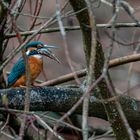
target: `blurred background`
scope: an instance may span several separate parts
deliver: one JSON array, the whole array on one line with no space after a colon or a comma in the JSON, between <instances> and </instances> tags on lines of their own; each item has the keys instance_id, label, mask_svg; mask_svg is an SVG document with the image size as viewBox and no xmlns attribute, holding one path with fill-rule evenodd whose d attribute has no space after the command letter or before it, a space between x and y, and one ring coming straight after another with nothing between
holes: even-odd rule
<instances>
[{"instance_id":1,"label":"blurred background","mask_svg":"<svg viewBox=\"0 0 140 140\"><path fill-rule=\"evenodd\" d=\"M43 73L37 78L43 81L52 79L70 73L71 71L70 67L69 67L65 53L64 42L62 36L60 32L54 32L52 33L45 33L37 36L32 40L37 40L42 41L50 45L58 46L58 49L52 50L60 60L61 64L56 63L52 60L44 58L45 74L48 78L43 78L45 77ZM136 63L127 64L110 69L111 77L116 88L124 94L127 94L136 98L140 100L140 62L134 62ZM139 53L140 49L140 42L139 38L140 34L140 27L129 27L127 28L116 28L116 41L114 42L114 46L112 55L112 59L124 56L135 53ZM73 66L75 70L80 70L86 68L85 56L84 55L82 37L80 30L76 30L74 31L67 31L66 36L69 53L71 60ZM33 15L34 10L36 1L28 0L25 5L17 20L17 24L20 31L28 31L33 21L34 17L29 15ZM112 17L112 7L108 4L104 3L99 0L93 0L94 9L96 21L97 24L104 24L109 23ZM39 16L40 18L37 19L36 25L33 29L37 29L51 17L55 14L56 10L56 0L44 0L42 4L41 10ZM107 51L111 44L111 38L107 35L112 33L110 28L98 28L101 43L106 56ZM128 2L134 11L133 15L139 22L140 18L140 0L128 0L125 2ZM126 23L135 22L121 7L117 17L117 22ZM63 20L63 25L73 27L79 25L74 15L70 16L66 16ZM11 38L8 43L8 46L4 54L5 59L9 53L16 47L18 46L18 42L17 38ZM13 65L21 54L17 54L14 58L8 65L6 68L9 72ZM69 2L62 11L62 15L64 15L73 10L72 9ZM93 119L89 119L91 126L92 124L96 125L106 122L102 120ZM63 0L59 0L61 9L68 1ZM60 27L56 21L55 23L46 28L48 29L56 27ZM108 127L109 125L107 122L106 124ZM112 2L109 0L106 2ZM71 82L75 84L75 81ZM9 32L6 33L9 34Z\"/></svg>"},{"instance_id":2,"label":"blurred background","mask_svg":"<svg viewBox=\"0 0 140 140\"><path fill-rule=\"evenodd\" d=\"M44 64L45 68L44 70L47 76L48 80L52 79L71 72L71 70L68 64L65 53L64 44L62 36L60 32L55 32L51 33L46 33L36 36L33 40L39 40L50 45L58 46L59 48L52 51L58 56L61 62L61 65L49 59L44 58ZM132 64L133 65L128 64L116 67L110 69L111 76L116 87L126 94L128 93L135 97L140 98L139 93L139 89L140 75L139 77L140 68L139 61ZM140 32L139 27L130 27L126 28L116 28L116 38L117 42L114 43L114 47L112 55L112 59L127 55L134 53L135 49L139 54L139 36ZM68 49L70 56L72 64L75 70L79 70L85 68L85 58L83 48L82 38L80 30L76 30L74 31L67 31L66 34ZM28 1L25 5L17 20L17 24L20 31L28 31L34 18L35 17L29 16L33 14L36 2L37 1ZM94 0L93 2L95 14L96 22L98 24L103 24L107 23L111 20L112 14L112 7L105 3L103 3L98 0ZM56 0L47 0L42 3L40 14L39 13L40 18L37 19L36 26L32 29L36 29L39 27L51 17L55 14L56 10ZM107 35L111 33L111 28L98 28L99 32L100 40L105 53L107 52L110 46L111 42L111 38ZM132 18L121 8L118 14L117 22L127 23L128 22L134 22ZM139 0L135 0L131 1L127 1L134 10L133 14L138 21L140 17L139 13L140 9L139 5L140 1ZM66 16L63 20L63 25L73 27L79 25L74 15L70 16ZM12 38L9 40L8 47L4 53L4 57L6 57L12 49L18 46L17 38ZM68 3L63 10L62 13L64 15L73 10L72 9L69 3ZM12 66L17 60L17 58L22 54L18 54L12 61L6 69L10 70ZM48 29L56 27L60 27L56 21L55 23L46 28ZM63 8L67 1L63 0L60 0L60 7ZM39 79L46 81L41 73ZM110 2L112 1L107 1Z\"/></svg>"}]
</instances>

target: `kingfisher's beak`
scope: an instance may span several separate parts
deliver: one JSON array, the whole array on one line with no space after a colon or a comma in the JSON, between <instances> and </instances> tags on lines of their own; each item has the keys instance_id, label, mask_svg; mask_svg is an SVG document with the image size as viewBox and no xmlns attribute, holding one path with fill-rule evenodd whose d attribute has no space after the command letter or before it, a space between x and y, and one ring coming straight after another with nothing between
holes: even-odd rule
<instances>
[{"instance_id":1,"label":"kingfisher's beak","mask_svg":"<svg viewBox=\"0 0 140 140\"><path fill-rule=\"evenodd\" d=\"M44 46L43 44L44 48L54 48L55 49L59 47L55 46L44 44Z\"/></svg>"},{"instance_id":2,"label":"kingfisher's beak","mask_svg":"<svg viewBox=\"0 0 140 140\"><path fill-rule=\"evenodd\" d=\"M41 54L41 55L45 55L46 57L48 57L58 62L58 63L60 63L59 59L48 48L50 48L50 47L42 47L42 48L40 48L37 50L39 54ZM52 47L51 48L52 48ZM54 47L53 47L54 48Z\"/></svg>"}]
</instances>

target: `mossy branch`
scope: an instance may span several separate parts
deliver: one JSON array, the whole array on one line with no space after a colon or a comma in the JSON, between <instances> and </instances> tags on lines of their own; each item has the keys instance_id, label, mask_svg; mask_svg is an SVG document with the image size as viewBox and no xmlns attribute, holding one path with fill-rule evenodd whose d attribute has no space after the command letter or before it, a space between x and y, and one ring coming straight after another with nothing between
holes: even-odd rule
<instances>
[{"instance_id":1,"label":"mossy branch","mask_svg":"<svg viewBox=\"0 0 140 140\"><path fill-rule=\"evenodd\" d=\"M48 111L63 112L67 112L79 99L83 94L83 92L78 88L71 88L51 87L41 87L43 88L38 87L34 87L30 89L30 100L31 98L30 107L30 111ZM104 109L102 102L106 104L113 101L118 100L121 104L127 118L130 124L133 129L138 129L140 125L140 119L139 115L140 111L140 101L125 95L118 95L118 96L111 98L107 100L100 100L94 96L91 96L89 102L90 100L89 111L89 115L107 120L106 112ZM8 111L6 107L4 112L3 110L4 105L2 100L4 95L7 95L8 101L8 108L11 109L15 109L22 110L24 107L24 99L25 89L23 88L17 88L13 89L8 89L0 90L0 106L2 111L0 112L1 114L5 113L6 109ZM80 107L74 112L81 115L82 110L82 106L78 106Z\"/></svg>"},{"instance_id":2,"label":"mossy branch","mask_svg":"<svg viewBox=\"0 0 140 140\"><path fill-rule=\"evenodd\" d=\"M104 55L101 44L99 41L99 37L98 39L96 38L96 48L94 52L92 52L93 45L93 41L95 36L92 33L92 22L96 23L93 15L92 7L90 10L91 3L88 1L86 2L90 4L86 4L85 0L81 0L73 1L75 0L70 0L70 2L75 12L79 11L87 7L87 9L83 11L76 14L77 18L79 22L83 37L83 41L85 54L86 58L88 72L90 72L90 69L88 68L92 67L93 68L92 71L93 73L92 78L94 81L102 74L103 74L105 79L100 82L97 87L97 88L99 92L100 93L96 94L97 96L104 100L107 100L108 98L112 98L117 95L116 94L114 88L113 88L111 80L108 73L108 67L106 64L104 67L104 60L105 62ZM108 104L103 103L109 121L113 129L117 139L120 140L129 139L133 140L133 134L130 128L124 115L121 107L117 99L113 101L106 103ZM95 52L96 52L96 57L92 57L91 55ZM91 65L90 60L94 61L95 63ZM102 73L103 69L103 65L106 72ZM108 79L109 78L108 82L106 79ZM91 14L92 12L92 16L91 18ZM110 91L110 87L112 88ZM109 60L106 61L107 63ZM95 27L94 30L96 30Z\"/></svg>"}]
</instances>

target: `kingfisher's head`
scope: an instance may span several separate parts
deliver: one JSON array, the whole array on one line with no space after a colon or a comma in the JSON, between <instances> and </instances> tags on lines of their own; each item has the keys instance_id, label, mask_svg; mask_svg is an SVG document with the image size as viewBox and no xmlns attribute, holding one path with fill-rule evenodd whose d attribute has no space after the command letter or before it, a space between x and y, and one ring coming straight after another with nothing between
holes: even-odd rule
<instances>
[{"instance_id":1,"label":"kingfisher's head","mask_svg":"<svg viewBox=\"0 0 140 140\"><path fill-rule=\"evenodd\" d=\"M52 59L58 62L59 64L60 62L56 56L52 53L50 49L53 48L58 48L55 46L53 46L45 44L42 42L37 41L35 42L31 42L25 46L26 50L26 54L29 56L35 56L39 58L41 58L42 54L43 55Z\"/></svg>"}]
</instances>

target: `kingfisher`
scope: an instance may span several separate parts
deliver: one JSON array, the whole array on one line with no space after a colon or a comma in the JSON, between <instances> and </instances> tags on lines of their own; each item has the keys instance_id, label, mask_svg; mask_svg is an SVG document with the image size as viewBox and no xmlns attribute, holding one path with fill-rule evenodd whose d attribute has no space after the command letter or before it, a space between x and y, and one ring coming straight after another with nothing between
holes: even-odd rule
<instances>
[{"instance_id":1,"label":"kingfisher","mask_svg":"<svg viewBox=\"0 0 140 140\"><path fill-rule=\"evenodd\" d=\"M30 79L32 86L35 80L41 72L43 69L43 55L56 61L59 63L60 61L58 59L52 52L49 48L56 48L55 46L51 46L43 43L44 42L35 41L37 42L32 42L28 43L25 47L27 59L28 59L30 75ZM10 87L17 87L26 86L26 77L25 70L26 72L25 66L25 62L23 58L24 57L20 57L16 63L14 65L8 77L7 82L7 86Z\"/></svg>"}]
</instances>

